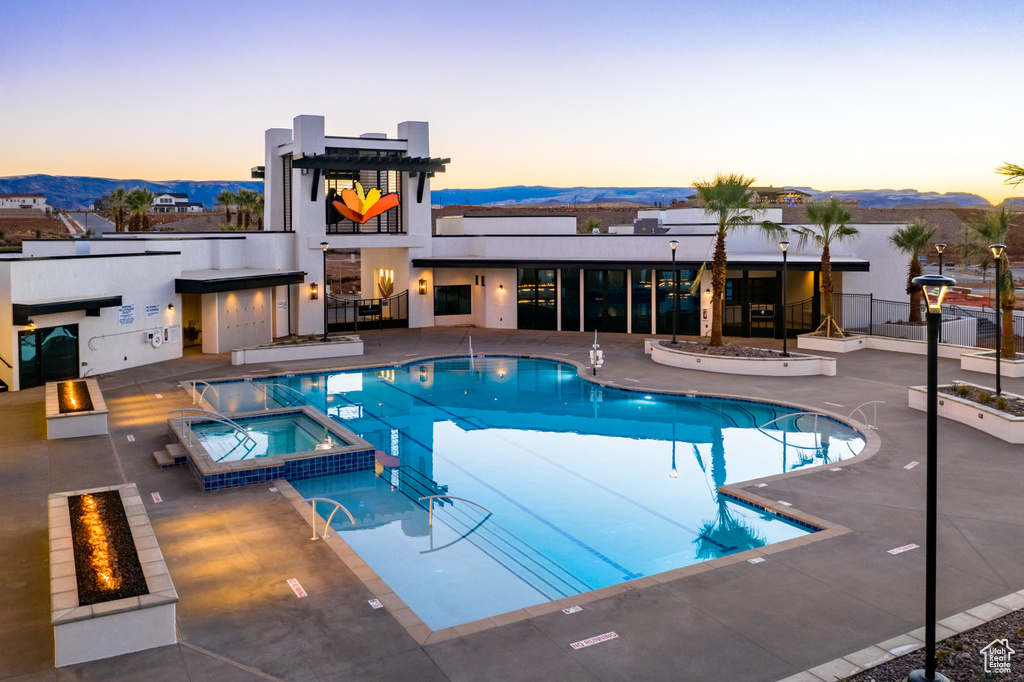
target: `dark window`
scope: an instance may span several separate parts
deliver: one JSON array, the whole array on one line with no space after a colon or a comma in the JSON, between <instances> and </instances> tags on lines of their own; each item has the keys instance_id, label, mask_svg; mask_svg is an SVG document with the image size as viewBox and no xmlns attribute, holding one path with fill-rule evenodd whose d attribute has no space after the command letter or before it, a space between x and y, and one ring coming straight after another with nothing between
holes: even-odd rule
<instances>
[{"instance_id":1,"label":"dark window","mask_svg":"<svg viewBox=\"0 0 1024 682\"><path fill-rule=\"evenodd\" d=\"M633 333L651 333L652 315L652 271L648 269L634 269L631 274L632 280L631 286L632 290L631 306L632 324L631 328Z\"/></svg>"},{"instance_id":2,"label":"dark window","mask_svg":"<svg viewBox=\"0 0 1024 682\"><path fill-rule=\"evenodd\" d=\"M580 269L561 269L561 331L581 331L580 324Z\"/></svg>"},{"instance_id":3,"label":"dark window","mask_svg":"<svg viewBox=\"0 0 1024 682\"><path fill-rule=\"evenodd\" d=\"M697 272L690 270L678 270L679 297L678 308L677 334L694 335L698 334L699 324L698 318L699 312L698 297L689 295ZM673 275L672 270L660 270L656 273L658 277L657 308L657 334L671 334L673 327L673 314L676 302Z\"/></svg>"},{"instance_id":4,"label":"dark window","mask_svg":"<svg viewBox=\"0 0 1024 682\"><path fill-rule=\"evenodd\" d=\"M557 325L555 285L555 269L518 269L517 280L517 325L519 329L534 329L555 330Z\"/></svg>"},{"instance_id":5,"label":"dark window","mask_svg":"<svg viewBox=\"0 0 1024 682\"><path fill-rule=\"evenodd\" d=\"M288 232L293 231L292 220L292 173L293 169L292 164L293 158L290 154L283 157L282 168L283 175L282 179L283 195L283 229Z\"/></svg>"},{"instance_id":6,"label":"dark window","mask_svg":"<svg viewBox=\"0 0 1024 682\"><path fill-rule=\"evenodd\" d=\"M31 388L47 382L79 377L78 324L19 332L19 383L21 389Z\"/></svg>"},{"instance_id":7,"label":"dark window","mask_svg":"<svg viewBox=\"0 0 1024 682\"><path fill-rule=\"evenodd\" d=\"M447 286L434 286L434 314L438 316L449 315L466 315L471 314L471 285L451 285Z\"/></svg>"},{"instance_id":8,"label":"dark window","mask_svg":"<svg viewBox=\"0 0 1024 682\"><path fill-rule=\"evenodd\" d=\"M584 270L584 303L585 323L584 331L626 332L626 270Z\"/></svg>"}]
</instances>

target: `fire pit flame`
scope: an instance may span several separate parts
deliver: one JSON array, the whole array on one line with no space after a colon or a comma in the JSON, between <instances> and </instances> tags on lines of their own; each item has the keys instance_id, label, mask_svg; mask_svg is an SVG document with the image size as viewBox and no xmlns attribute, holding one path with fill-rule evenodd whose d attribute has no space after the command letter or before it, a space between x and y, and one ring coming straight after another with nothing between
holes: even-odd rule
<instances>
[{"instance_id":1,"label":"fire pit flame","mask_svg":"<svg viewBox=\"0 0 1024 682\"><path fill-rule=\"evenodd\" d=\"M87 541L90 552L90 563L102 587L111 590L117 589L120 585L120 579L117 568L117 557L109 540L106 528L98 509L96 501L92 495L86 494L82 498L83 513L79 517L87 532Z\"/></svg>"}]
</instances>

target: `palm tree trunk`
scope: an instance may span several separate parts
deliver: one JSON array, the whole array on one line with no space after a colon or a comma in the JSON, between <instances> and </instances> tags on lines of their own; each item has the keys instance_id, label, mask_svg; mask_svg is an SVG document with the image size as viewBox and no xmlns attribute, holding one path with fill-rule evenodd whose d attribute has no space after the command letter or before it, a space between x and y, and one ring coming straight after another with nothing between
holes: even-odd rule
<instances>
[{"instance_id":1,"label":"palm tree trunk","mask_svg":"<svg viewBox=\"0 0 1024 682\"><path fill-rule=\"evenodd\" d=\"M1003 358L1016 358L1013 312L1014 313L1013 302L1004 301L1002 329L1002 344L1000 353Z\"/></svg>"},{"instance_id":2,"label":"palm tree trunk","mask_svg":"<svg viewBox=\"0 0 1024 682\"><path fill-rule=\"evenodd\" d=\"M828 245L823 245L821 263L821 281L820 290L822 294L822 305L825 318L825 337L832 337L833 319L833 298L834 288L831 275L830 250Z\"/></svg>"},{"instance_id":3,"label":"palm tree trunk","mask_svg":"<svg viewBox=\"0 0 1024 682\"><path fill-rule=\"evenodd\" d=\"M229 206L225 204L226 218L226 223L229 227L231 224L231 211Z\"/></svg>"},{"instance_id":4,"label":"palm tree trunk","mask_svg":"<svg viewBox=\"0 0 1024 682\"><path fill-rule=\"evenodd\" d=\"M909 323L921 323L921 289L912 283L913 279L921 275L922 271L917 254L913 254L910 263L908 270L908 277L907 290L910 295L910 306Z\"/></svg>"},{"instance_id":5,"label":"palm tree trunk","mask_svg":"<svg viewBox=\"0 0 1024 682\"><path fill-rule=\"evenodd\" d=\"M724 306L723 304L727 263L725 243L726 230L718 230L712 265L712 325L710 341L711 346L724 346L722 327Z\"/></svg>"}]
</instances>

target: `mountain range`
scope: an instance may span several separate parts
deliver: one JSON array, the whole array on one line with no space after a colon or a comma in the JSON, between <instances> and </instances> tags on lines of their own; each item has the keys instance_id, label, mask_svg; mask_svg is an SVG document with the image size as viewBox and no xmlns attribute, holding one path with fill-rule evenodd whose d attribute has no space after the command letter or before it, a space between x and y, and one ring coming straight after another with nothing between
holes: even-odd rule
<instances>
[{"instance_id":1,"label":"mountain range","mask_svg":"<svg viewBox=\"0 0 1024 682\"><path fill-rule=\"evenodd\" d=\"M43 193L51 205L63 209L81 209L90 207L98 198L122 186L128 189L143 185L154 192L187 193L190 199L212 209L217 194L226 189L233 191L243 188L258 192L263 192L263 181L189 181L185 180L157 181L134 179L114 179L74 176L27 175L0 178L0 193ZM599 202L625 202L646 205L670 205L673 200L682 201L696 191L691 187L580 187L562 188L542 186L512 186L486 189L445 189L432 191L433 205L488 205L585 204ZM912 189L844 190L821 191L808 187L792 187L811 194L813 199L826 199L833 196L846 200L857 200L861 206L873 208L889 208L906 204L953 204L963 206L990 206L989 202L975 194L959 192L942 193L917 191Z\"/></svg>"}]
</instances>

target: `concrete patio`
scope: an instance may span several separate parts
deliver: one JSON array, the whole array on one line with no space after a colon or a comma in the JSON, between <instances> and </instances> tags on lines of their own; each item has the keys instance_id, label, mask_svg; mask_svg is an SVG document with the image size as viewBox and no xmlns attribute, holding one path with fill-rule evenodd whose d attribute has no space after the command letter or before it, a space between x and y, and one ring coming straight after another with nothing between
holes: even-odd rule
<instances>
[{"instance_id":1,"label":"concrete patio","mask_svg":"<svg viewBox=\"0 0 1024 682\"><path fill-rule=\"evenodd\" d=\"M765 562L694 568L692 575L585 603L581 612L567 615L560 611L420 646L389 611L368 605L372 594L323 542L311 542L309 522L279 493L262 484L205 494L186 468L158 470L150 454L166 444L166 412L192 404L180 380L239 376L228 356L187 355L182 359L98 377L109 409L109 435L47 441L42 387L0 396L3 435L0 446L0 679L27 680L443 680L700 680L718 678L773 681L790 676L923 626L923 548L892 555L887 550L913 543L924 546L925 415L907 407L907 386L924 383L925 357L868 350L837 356L837 377L755 378L665 368L643 354L643 337L607 334L599 338L607 359L599 378L626 387L737 395L796 404L846 417L856 405L877 399L881 451L865 461L774 481L755 493L849 528L852 532L767 555ZM46 497L50 492L137 482L179 596L177 645L59 669L53 668L53 636L50 624ZM939 619L1024 588L1024 451L968 427L943 420L939 425ZM364 357L249 366L244 371L290 372L321 368L406 362L417 357L467 352L470 333L476 353L536 354L585 362L593 334L434 328L366 333ZM962 380L991 385L993 377L960 371L959 361L939 359L940 382ZM619 638L575 651L568 645L612 630ZM1024 393L1024 379L1003 379L1003 390ZM309 596L299 600L285 581L296 577ZM779 348L780 341L748 339L750 345Z\"/></svg>"}]
</instances>

